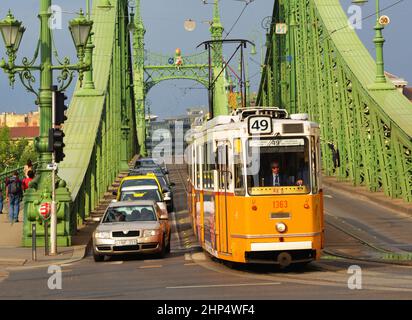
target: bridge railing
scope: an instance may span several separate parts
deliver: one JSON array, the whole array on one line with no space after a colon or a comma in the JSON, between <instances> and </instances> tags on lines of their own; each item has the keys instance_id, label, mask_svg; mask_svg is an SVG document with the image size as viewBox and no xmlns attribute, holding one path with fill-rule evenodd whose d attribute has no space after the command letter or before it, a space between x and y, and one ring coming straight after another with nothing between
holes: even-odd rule
<instances>
[{"instance_id":1,"label":"bridge railing","mask_svg":"<svg viewBox=\"0 0 412 320\"><path fill-rule=\"evenodd\" d=\"M376 90L371 86L375 81L376 63L355 33L348 25L348 19L338 0L276 0L272 20L272 27L269 36L270 44L266 55L265 66L258 95L258 104L282 106L292 112L306 112L310 114L311 119L321 123L323 166L326 175L335 175L338 179L351 181L355 185L362 185L373 191L382 191L390 197L412 201L412 120L412 105L398 90ZM276 23L285 22L290 26L286 35L275 34ZM339 153L340 166L335 160Z\"/></svg>"},{"instance_id":2,"label":"bridge railing","mask_svg":"<svg viewBox=\"0 0 412 320\"><path fill-rule=\"evenodd\" d=\"M24 166L16 166L12 169L8 168L7 170L0 174L0 191L1 189L4 193L5 191L5 187L6 179L9 178L17 171L21 180L22 179L24 178ZM33 168L35 172L37 166L37 162L35 162L34 164L33 162Z\"/></svg>"}]
</instances>

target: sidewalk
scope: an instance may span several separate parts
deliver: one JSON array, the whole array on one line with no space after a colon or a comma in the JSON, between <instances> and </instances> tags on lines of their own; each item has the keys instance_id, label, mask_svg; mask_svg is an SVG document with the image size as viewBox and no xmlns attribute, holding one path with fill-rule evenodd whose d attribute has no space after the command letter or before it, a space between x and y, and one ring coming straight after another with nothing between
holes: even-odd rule
<instances>
[{"instance_id":1,"label":"sidewalk","mask_svg":"<svg viewBox=\"0 0 412 320\"><path fill-rule=\"evenodd\" d=\"M127 175L127 172L122 172L116 179L113 184L101 199L97 208L91 212L90 217L86 220L84 225L79 226L77 233L72 238L72 247L57 247L58 254L54 256L45 256L45 252L44 247L38 247L36 251L37 255L36 261L32 261L32 248L21 247L23 228L23 212L20 211L18 223L11 224L8 220L8 209L6 204L4 205L3 214L0 215L0 281L3 270L19 270L42 267L46 267L52 265L59 265L72 263L81 260L87 255L88 249L91 245L92 234L96 228L110 201L116 197L111 194L117 187L122 178Z\"/></svg>"},{"instance_id":2,"label":"sidewalk","mask_svg":"<svg viewBox=\"0 0 412 320\"><path fill-rule=\"evenodd\" d=\"M389 209L407 214L412 217L412 203L407 203L400 199L393 199L387 196L382 192L371 192L366 189L366 187L356 186L358 187L353 186L350 182L343 182L337 181L335 177L323 176L322 178L322 182L326 190L330 188L337 192L340 192L362 200L372 202L380 205Z\"/></svg>"},{"instance_id":3,"label":"sidewalk","mask_svg":"<svg viewBox=\"0 0 412 320\"><path fill-rule=\"evenodd\" d=\"M87 251L87 245L98 222L91 222L81 227L77 234L72 238L73 246L69 247L59 247L57 256L45 256L45 252L44 247L38 247L36 251L37 257L37 261L32 261L32 248L21 247L22 236L23 232L22 211L20 212L19 217L20 222L11 224L8 219L8 210L4 207L3 213L0 217L0 270L6 268L15 269L31 267L41 267L51 265L57 265L81 260L85 255Z\"/></svg>"}]
</instances>

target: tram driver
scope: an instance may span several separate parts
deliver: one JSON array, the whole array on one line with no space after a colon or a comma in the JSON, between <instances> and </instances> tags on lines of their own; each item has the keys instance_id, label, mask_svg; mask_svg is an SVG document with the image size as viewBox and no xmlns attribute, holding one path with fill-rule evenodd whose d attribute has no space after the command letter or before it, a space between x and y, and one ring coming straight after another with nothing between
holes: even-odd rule
<instances>
[{"instance_id":1,"label":"tram driver","mask_svg":"<svg viewBox=\"0 0 412 320\"><path fill-rule=\"evenodd\" d=\"M280 170L279 162L274 160L271 164L271 171L269 175L264 178L265 186L283 186L288 185L287 178L284 173L283 174Z\"/></svg>"}]
</instances>

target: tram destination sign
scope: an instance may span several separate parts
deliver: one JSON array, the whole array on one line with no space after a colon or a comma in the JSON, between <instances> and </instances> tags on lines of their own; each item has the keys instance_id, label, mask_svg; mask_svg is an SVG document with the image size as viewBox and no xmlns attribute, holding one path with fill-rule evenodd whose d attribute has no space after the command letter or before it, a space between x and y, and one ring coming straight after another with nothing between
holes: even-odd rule
<instances>
[{"instance_id":1,"label":"tram destination sign","mask_svg":"<svg viewBox=\"0 0 412 320\"><path fill-rule=\"evenodd\" d=\"M253 139L249 141L249 146L252 147L268 147L279 146L283 147L290 146L303 146L304 144L304 139L273 139L257 140L253 140Z\"/></svg>"}]
</instances>

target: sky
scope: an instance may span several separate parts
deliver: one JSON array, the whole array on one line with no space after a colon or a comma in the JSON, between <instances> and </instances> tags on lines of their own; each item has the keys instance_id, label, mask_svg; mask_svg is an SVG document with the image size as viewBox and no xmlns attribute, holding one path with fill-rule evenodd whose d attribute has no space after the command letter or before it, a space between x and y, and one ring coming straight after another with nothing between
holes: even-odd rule
<instances>
[{"instance_id":1,"label":"sky","mask_svg":"<svg viewBox=\"0 0 412 320\"><path fill-rule=\"evenodd\" d=\"M146 49L151 52L173 55L176 48L181 48L183 56L202 52L203 48L196 49L197 45L210 37L208 21L212 19L213 6L211 0L206 0L211 4L204 4L202 0L141 0L143 20L147 31L145 37ZM262 27L262 20L273 13L273 0L255 0L247 5L238 22L234 25L246 4L245 0L220 0L222 23L226 32L233 28L228 38L246 38L256 43L258 54L248 59L252 90L257 90L259 83L260 48L264 41L265 31ZM410 40L412 0L381 0L381 9L396 4L382 13L391 17L391 24L384 29L385 45L385 69L409 81L412 87L412 67L410 63L412 55L412 44ZM184 114L188 107L207 106L207 91L195 82L186 80L165 81L152 88L147 98L151 113L158 115L162 118ZM5 17L9 7L18 20L23 21L26 31L19 52L17 62L21 62L22 57L32 57L37 43L39 25L37 17L39 0L1 0L0 18ZM9 86L7 75L0 69L0 112L13 112L21 113L36 110L34 95L26 92L17 77L13 91ZM55 41L60 57L69 56L72 62L76 61L75 50L67 28L68 22L80 8L85 8L86 0L55 0L53 3L62 7L63 11L62 30L54 30ZM356 31L372 55L375 56L374 45L372 41L374 34L374 18L364 19L362 29ZM375 11L375 1L370 0L362 9L363 19ZM198 24L193 32L186 31L183 26L185 19L192 19ZM351 0L340 0L346 13L351 5ZM0 58L6 56L2 42L0 48ZM73 89L73 84L68 93L70 97ZM230 50L225 54L231 54Z\"/></svg>"}]
</instances>

